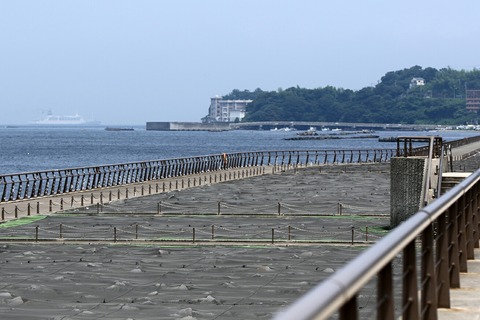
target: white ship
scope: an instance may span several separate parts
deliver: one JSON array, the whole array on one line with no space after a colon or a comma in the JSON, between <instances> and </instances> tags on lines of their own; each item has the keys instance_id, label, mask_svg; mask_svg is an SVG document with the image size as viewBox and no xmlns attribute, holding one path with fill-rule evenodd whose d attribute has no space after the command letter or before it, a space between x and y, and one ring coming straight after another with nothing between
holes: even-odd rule
<instances>
[{"instance_id":1,"label":"white ship","mask_svg":"<svg viewBox=\"0 0 480 320\"><path fill-rule=\"evenodd\" d=\"M82 117L82 116L78 114L72 115L55 115L50 110L44 118L39 120L33 121L33 124L42 125L77 125L94 124L99 122L87 121Z\"/></svg>"}]
</instances>

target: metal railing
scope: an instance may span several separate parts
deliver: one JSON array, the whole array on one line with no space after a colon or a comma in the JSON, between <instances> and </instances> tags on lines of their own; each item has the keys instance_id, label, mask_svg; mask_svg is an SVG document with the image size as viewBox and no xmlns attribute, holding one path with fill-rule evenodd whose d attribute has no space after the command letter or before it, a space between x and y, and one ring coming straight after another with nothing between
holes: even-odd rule
<instances>
[{"instance_id":1,"label":"metal railing","mask_svg":"<svg viewBox=\"0 0 480 320\"><path fill-rule=\"evenodd\" d=\"M442 154L443 139L441 137L427 136L412 136L408 137L397 137L397 155L403 155L404 157L413 156L428 156L430 152L433 157L440 157ZM416 143L426 143L426 145L414 148L413 145Z\"/></svg>"},{"instance_id":2,"label":"metal railing","mask_svg":"<svg viewBox=\"0 0 480 320\"><path fill-rule=\"evenodd\" d=\"M449 142L449 145L453 148L459 147L465 145L476 142L480 141L480 135L478 135L476 136L470 137L456 140Z\"/></svg>"},{"instance_id":3,"label":"metal railing","mask_svg":"<svg viewBox=\"0 0 480 320\"><path fill-rule=\"evenodd\" d=\"M438 199L424 208L393 230L382 239L276 316L275 320L300 319L325 319L338 312L339 319L359 319L358 299L360 290L370 281L377 279L375 312L377 319L393 320L400 316L404 319L437 319L437 307L450 308L450 288L460 288L460 272L467 272L467 259L474 259L474 249L479 247L479 227L480 169ZM401 282L399 292L393 290L393 262L399 254L402 258ZM402 305L397 310L402 313L396 315L394 305ZM417 245L421 245L421 251L417 254ZM416 271L418 265L422 266L420 272Z\"/></svg>"},{"instance_id":4,"label":"metal railing","mask_svg":"<svg viewBox=\"0 0 480 320\"><path fill-rule=\"evenodd\" d=\"M395 149L372 149L368 150L304 150L247 152L201 156L185 158L147 161L86 167L51 170L0 175L0 202L20 200L68 193L72 192L102 188L183 176L228 169L272 165L295 165L341 163L388 162L395 154Z\"/></svg>"}]
</instances>

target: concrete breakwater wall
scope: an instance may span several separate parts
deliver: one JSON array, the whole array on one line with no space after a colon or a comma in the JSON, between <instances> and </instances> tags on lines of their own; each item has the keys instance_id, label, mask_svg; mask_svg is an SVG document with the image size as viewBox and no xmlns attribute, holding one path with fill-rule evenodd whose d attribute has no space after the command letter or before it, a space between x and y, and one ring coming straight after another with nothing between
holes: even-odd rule
<instances>
[{"instance_id":1,"label":"concrete breakwater wall","mask_svg":"<svg viewBox=\"0 0 480 320\"><path fill-rule=\"evenodd\" d=\"M224 131L231 130L229 123L224 123L220 122L216 123L210 123L188 122L146 122L146 130L157 131Z\"/></svg>"}]
</instances>

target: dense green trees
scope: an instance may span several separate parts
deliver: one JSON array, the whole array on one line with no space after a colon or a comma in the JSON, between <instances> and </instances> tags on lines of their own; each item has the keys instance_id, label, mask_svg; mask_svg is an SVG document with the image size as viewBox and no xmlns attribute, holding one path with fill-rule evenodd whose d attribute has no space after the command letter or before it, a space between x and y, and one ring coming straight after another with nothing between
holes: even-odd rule
<instances>
[{"instance_id":1,"label":"dense green trees","mask_svg":"<svg viewBox=\"0 0 480 320\"><path fill-rule=\"evenodd\" d=\"M223 98L230 99L252 99L253 101L247 108L247 114L243 121L312 121L386 123L458 124L477 121L477 113L466 112L465 95L465 89L480 89L480 70L469 71L446 68L438 70L430 67L424 69L418 65L410 68L386 73L375 87L366 87L356 91L328 86L323 88L311 89L292 87L284 90L272 91L264 91L257 89L252 92L247 90L241 91L236 89ZM425 79L425 85L410 87L412 78L421 78Z\"/></svg>"}]
</instances>

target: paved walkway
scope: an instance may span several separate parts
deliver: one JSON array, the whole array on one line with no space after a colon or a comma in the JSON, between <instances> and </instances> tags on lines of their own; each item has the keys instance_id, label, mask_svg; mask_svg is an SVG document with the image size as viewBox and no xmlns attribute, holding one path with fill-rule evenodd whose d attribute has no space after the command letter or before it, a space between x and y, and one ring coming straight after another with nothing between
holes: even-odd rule
<instances>
[{"instance_id":1,"label":"paved walkway","mask_svg":"<svg viewBox=\"0 0 480 320\"><path fill-rule=\"evenodd\" d=\"M467 261L468 269L468 273L461 273L460 282L461 288L450 290L451 308L447 309L442 308L438 309L439 320L469 320L480 319L480 249L476 248L475 251L475 259Z\"/></svg>"},{"instance_id":2,"label":"paved walkway","mask_svg":"<svg viewBox=\"0 0 480 320\"><path fill-rule=\"evenodd\" d=\"M452 152L453 156L462 156L476 151L480 151L480 140L479 142L475 142L467 145L462 146L452 149Z\"/></svg>"}]
</instances>

